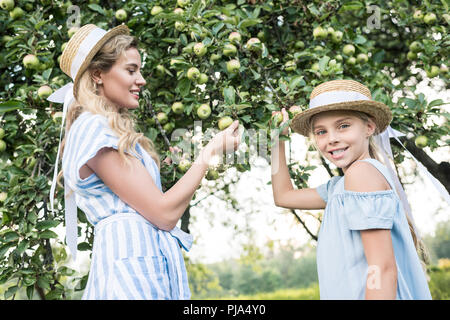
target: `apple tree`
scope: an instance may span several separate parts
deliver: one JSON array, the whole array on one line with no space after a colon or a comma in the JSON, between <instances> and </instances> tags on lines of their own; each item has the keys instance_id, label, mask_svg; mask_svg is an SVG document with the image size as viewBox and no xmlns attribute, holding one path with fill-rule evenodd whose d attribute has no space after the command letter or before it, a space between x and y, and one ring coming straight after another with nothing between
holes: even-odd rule
<instances>
[{"instance_id":1,"label":"apple tree","mask_svg":"<svg viewBox=\"0 0 450 320\"><path fill-rule=\"evenodd\" d=\"M9 284L3 297L13 300L20 289L24 289L28 298L55 299L71 299L74 290L83 290L87 276L78 277L75 289L65 282L75 271L66 266L67 254L64 242L55 231L64 225L63 188L57 187L55 212L51 212L48 199L58 144L62 106L49 103L45 98L70 80L58 67L63 48L79 26L92 23L106 30L124 22L139 40L143 66L142 71L147 81L140 106L135 112L138 120L137 128L155 142L162 159L161 173L164 190L170 188L188 169L195 153L214 131L227 127L233 119L238 119L245 130L243 143L249 145L254 138L269 142L257 151L267 155L270 150L270 133L279 132L277 114L285 106L292 116L307 108L309 94L316 85L332 79L355 79L367 85L375 99L390 106L394 115L392 127L406 134L402 142L449 191L449 162L437 163L426 153L448 145L449 115L445 110L443 100L428 101L423 94L416 94L416 87L422 79L431 78L448 87L449 25L450 19L447 1L365 0L302 1L298 0L232 0L228 1L192 0L120 1L0 0L0 170L0 285ZM239 173L250 169L250 150L246 148L238 159L222 159L207 172L206 180L219 181L227 169L235 166ZM79 250L92 250L93 229L79 209ZM306 187L313 166L289 164L296 187ZM404 148L393 143L396 166L402 164L405 154ZM188 208L182 218L181 228L188 231L190 212ZM233 202L233 195L228 192L229 184L221 184L225 199ZM330 175L340 174L324 163ZM306 227L300 216L292 211L301 224ZM399 99L393 100L393 93L400 93ZM175 146L183 152L171 152ZM192 206L202 200L194 198ZM307 229L313 239L316 234Z\"/></svg>"}]
</instances>

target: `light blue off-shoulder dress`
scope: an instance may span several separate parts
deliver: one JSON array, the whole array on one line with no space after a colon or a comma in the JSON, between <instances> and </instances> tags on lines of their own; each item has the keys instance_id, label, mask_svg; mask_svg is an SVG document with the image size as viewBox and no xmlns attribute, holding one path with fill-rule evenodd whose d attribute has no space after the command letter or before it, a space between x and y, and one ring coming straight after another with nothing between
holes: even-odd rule
<instances>
[{"instance_id":1,"label":"light blue off-shoulder dress","mask_svg":"<svg viewBox=\"0 0 450 320\"><path fill-rule=\"evenodd\" d=\"M417 254L402 205L395 191L394 185L386 167L380 162L374 159L365 159L359 161L365 161L376 167L383 175L391 186L391 190L387 190L371 192L357 192L344 190L344 177L334 177L316 189L321 197L326 202L326 206L319 232L317 248L317 266L321 299L365 299L365 292L368 274L372 274L368 267L360 234L360 230L376 229L390 229L398 274L397 289L397 299L431 299L426 277Z\"/></svg>"},{"instance_id":2,"label":"light blue off-shoulder dress","mask_svg":"<svg viewBox=\"0 0 450 320\"><path fill-rule=\"evenodd\" d=\"M109 126L105 116L84 112L74 121L67 135L62 162L65 183L74 191L77 206L85 213L88 220L95 228L95 233L89 277L82 299L118 299L122 300L149 299L190 299L190 293L186 270L181 248L188 250L192 243L192 237L176 227L169 232L158 229L111 191L95 173L84 179L79 177L79 169L101 149L107 147L118 149L118 138ZM129 152L140 160L150 174L158 188L162 191L159 169L148 153L137 142L136 149L139 155Z\"/></svg>"}]
</instances>

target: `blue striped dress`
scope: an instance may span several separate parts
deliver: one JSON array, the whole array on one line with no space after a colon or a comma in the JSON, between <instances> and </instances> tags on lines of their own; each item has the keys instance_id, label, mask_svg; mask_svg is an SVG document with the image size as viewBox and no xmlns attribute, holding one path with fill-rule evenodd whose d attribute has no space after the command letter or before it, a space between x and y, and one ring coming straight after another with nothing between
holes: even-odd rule
<instances>
[{"instance_id":1,"label":"blue striped dress","mask_svg":"<svg viewBox=\"0 0 450 320\"><path fill-rule=\"evenodd\" d=\"M112 147L118 150L118 138L109 126L105 116L84 112L74 121L67 135L62 162L65 183L74 191L77 205L86 215L89 222L95 226L95 233L89 277L82 299L190 299L190 294L187 275L181 247L188 251L192 243L192 237L176 227L169 232L158 229L111 191L95 173L84 179L79 178L79 169L103 147ZM138 143L135 149L139 155L129 153L139 158L160 190L162 190L159 170L153 159Z\"/></svg>"}]
</instances>

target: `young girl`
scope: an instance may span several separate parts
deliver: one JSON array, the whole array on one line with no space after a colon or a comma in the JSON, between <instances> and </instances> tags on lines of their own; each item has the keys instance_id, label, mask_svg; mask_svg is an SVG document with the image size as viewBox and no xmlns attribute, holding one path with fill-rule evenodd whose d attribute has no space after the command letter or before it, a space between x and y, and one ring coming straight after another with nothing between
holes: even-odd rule
<instances>
[{"instance_id":1,"label":"young girl","mask_svg":"<svg viewBox=\"0 0 450 320\"><path fill-rule=\"evenodd\" d=\"M135 132L132 114L128 111L139 107L139 89L147 83L141 75L141 59L135 38L129 35L129 30L123 25L106 32L94 25L85 25L77 31L68 43L61 57L61 69L74 80L73 93L75 100L68 110L66 133L63 142L63 154L62 163L65 187L74 190L76 205L84 211L89 222L95 226L95 234L89 278L82 299L190 299L190 294L184 262L180 247L189 250L192 240L189 235L180 230L176 225L192 198L207 170L210 158L216 154L233 152L239 146L238 121L217 135L206 145L185 175L169 191L162 192L159 170L159 158L151 141L142 134ZM67 218L67 210L71 210L66 199L66 224L71 223ZM72 89L66 93L65 104L69 101Z\"/></svg>"},{"instance_id":2,"label":"young girl","mask_svg":"<svg viewBox=\"0 0 450 320\"><path fill-rule=\"evenodd\" d=\"M425 275L415 247L416 238L395 191L394 184L385 166L377 159L372 136L382 132L389 124L392 118L389 108L384 104L371 100L371 94L367 87L353 80L336 80L322 83L311 92L309 110L295 116L290 126L294 131L312 139L322 156L344 171L344 177L332 177L328 182L318 187L298 190L293 188L286 163L284 141L280 141L272 149L272 182L274 201L277 206L294 209L325 209L318 237L317 252L317 261L320 295L321 299L431 299ZM288 115L283 108L283 124L288 120ZM288 127L281 134L288 134Z\"/></svg>"}]
</instances>

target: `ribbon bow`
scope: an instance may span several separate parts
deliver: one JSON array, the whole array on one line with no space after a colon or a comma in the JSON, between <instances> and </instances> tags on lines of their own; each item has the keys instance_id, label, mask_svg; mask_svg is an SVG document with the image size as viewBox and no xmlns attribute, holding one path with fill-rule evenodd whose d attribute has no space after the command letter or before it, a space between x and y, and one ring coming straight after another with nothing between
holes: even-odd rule
<instances>
[{"instance_id":1,"label":"ribbon bow","mask_svg":"<svg viewBox=\"0 0 450 320\"><path fill-rule=\"evenodd\" d=\"M59 103L63 103L63 113L60 131L59 142L52 183L50 191L50 206L53 214L54 209L53 203L54 201L54 196L58 171L58 167L61 143L62 132L64 125L68 108L74 99L73 92L73 83L71 82L60 88L47 98L48 101ZM69 248L74 260L76 260L77 248L77 208L75 200L75 193L71 191L66 182L64 183L65 197L65 210L66 232L66 240ZM70 196L66 195L70 194Z\"/></svg>"}]
</instances>

